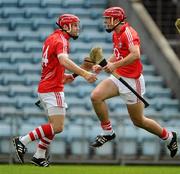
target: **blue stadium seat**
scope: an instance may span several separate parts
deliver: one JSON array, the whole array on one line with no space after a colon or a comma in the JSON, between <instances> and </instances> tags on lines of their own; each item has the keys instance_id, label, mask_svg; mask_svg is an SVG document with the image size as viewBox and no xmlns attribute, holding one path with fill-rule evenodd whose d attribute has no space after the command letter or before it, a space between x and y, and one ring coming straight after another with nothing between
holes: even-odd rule
<instances>
[{"instance_id":1,"label":"blue stadium seat","mask_svg":"<svg viewBox=\"0 0 180 174\"><path fill-rule=\"evenodd\" d=\"M41 0L18 0L18 6L19 8L26 7L38 7L39 5L39 8L41 4Z\"/></svg>"},{"instance_id":2,"label":"blue stadium seat","mask_svg":"<svg viewBox=\"0 0 180 174\"><path fill-rule=\"evenodd\" d=\"M33 7L28 7L24 13L24 17L27 18L35 18L42 19L47 17L48 15L48 14L46 9L42 10L39 9L41 8Z\"/></svg>"},{"instance_id":3,"label":"blue stadium seat","mask_svg":"<svg viewBox=\"0 0 180 174\"><path fill-rule=\"evenodd\" d=\"M64 92L65 90L65 96L72 96L73 97L77 95L78 91L78 89L77 88L73 88L69 85L65 85Z\"/></svg>"},{"instance_id":4,"label":"blue stadium seat","mask_svg":"<svg viewBox=\"0 0 180 174\"><path fill-rule=\"evenodd\" d=\"M119 153L120 154L126 156L130 156L135 157L137 154L137 147L138 149L137 142L137 137L138 135L137 128L136 128L131 125L126 125L122 128L120 125L120 130L122 131L121 136L123 137L119 137L118 143L119 145L118 144L119 150L118 149Z\"/></svg>"},{"instance_id":5,"label":"blue stadium seat","mask_svg":"<svg viewBox=\"0 0 180 174\"><path fill-rule=\"evenodd\" d=\"M74 113L73 115L72 113L72 118L74 118L73 121L72 120L70 124L75 124L82 125L83 129L85 129L84 134L85 132L85 137L88 138L89 138L88 133L89 135L90 127L93 126L94 122L94 119L92 118L92 114L93 113L89 114L85 112L83 114L79 114L75 112Z\"/></svg>"},{"instance_id":6,"label":"blue stadium seat","mask_svg":"<svg viewBox=\"0 0 180 174\"><path fill-rule=\"evenodd\" d=\"M89 145L88 140L86 136L88 135L88 131L87 133L85 132L90 130L85 130L88 128L86 127L82 127L81 125L77 125L76 123L76 125L72 124L73 125L69 126L68 133L68 139L71 150L72 155L85 155L89 153L89 149L88 147Z\"/></svg>"},{"instance_id":7,"label":"blue stadium seat","mask_svg":"<svg viewBox=\"0 0 180 174\"><path fill-rule=\"evenodd\" d=\"M155 71L155 67L152 65L143 65L143 71L145 75L154 75Z\"/></svg>"},{"instance_id":8,"label":"blue stadium seat","mask_svg":"<svg viewBox=\"0 0 180 174\"><path fill-rule=\"evenodd\" d=\"M33 56L33 54L31 53L26 53L18 52L14 52L14 53L10 55L10 63L12 64L16 64L20 62L21 63L25 63L30 62L28 63L32 62Z\"/></svg>"},{"instance_id":9,"label":"blue stadium seat","mask_svg":"<svg viewBox=\"0 0 180 174\"><path fill-rule=\"evenodd\" d=\"M101 8L103 9L106 8L107 2L107 0L95 1L87 0L89 1L85 1L85 5L87 3L90 7ZM71 1L73 0L69 0Z\"/></svg>"},{"instance_id":10,"label":"blue stadium seat","mask_svg":"<svg viewBox=\"0 0 180 174\"><path fill-rule=\"evenodd\" d=\"M9 41L10 40L11 41L16 40L17 36L17 33L16 32L2 31L1 31L0 35L0 39L4 41Z\"/></svg>"},{"instance_id":11,"label":"blue stadium seat","mask_svg":"<svg viewBox=\"0 0 180 174\"><path fill-rule=\"evenodd\" d=\"M10 138L0 138L0 152L3 153L7 154L12 153L11 142L9 139Z\"/></svg>"},{"instance_id":12,"label":"blue stadium seat","mask_svg":"<svg viewBox=\"0 0 180 174\"><path fill-rule=\"evenodd\" d=\"M17 68L18 70L17 65L13 65L8 63L1 63L0 66L0 72L1 74L6 73L17 73Z\"/></svg>"},{"instance_id":13,"label":"blue stadium seat","mask_svg":"<svg viewBox=\"0 0 180 174\"><path fill-rule=\"evenodd\" d=\"M172 117L173 117L177 122L176 117L178 117L178 116L180 112L180 111L179 107L164 107L161 111L161 116L162 114L164 118L169 119L167 118ZM178 121L177 123L179 123Z\"/></svg>"},{"instance_id":14,"label":"blue stadium seat","mask_svg":"<svg viewBox=\"0 0 180 174\"><path fill-rule=\"evenodd\" d=\"M32 97L33 95L33 91L36 90L31 87L29 87L22 85L11 85L11 87L9 89L9 94L7 94L11 97L20 96L25 96Z\"/></svg>"},{"instance_id":15,"label":"blue stadium seat","mask_svg":"<svg viewBox=\"0 0 180 174\"><path fill-rule=\"evenodd\" d=\"M121 117L129 115L128 114L126 106L124 104L124 107L115 107L115 109L110 111L113 112L111 113L117 117ZM123 105L122 104L122 106L123 106Z\"/></svg>"},{"instance_id":16,"label":"blue stadium seat","mask_svg":"<svg viewBox=\"0 0 180 174\"><path fill-rule=\"evenodd\" d=\"M160 76L146 75L144 75L145 81L147 87L150 86L162 86L163 82L163 78Z\"/></svg>"},{"instance_id":17,"label":"blue stadium seat","mask_svg":"<svg viewBox=\"0 0 180 174\"><path fill-rule=\"evenodd\" d=\"M157 86L153 87L147 87L146 90L146 96L151 99L152 98L156 98L163 97L170 98L171 96L171 90L168 88L163 88L160 86Z\"/></svg>"},{"instance_id":18,"label":"blue stadium seat","mask_svg":"<svg viewBox=\"0 0 180 174\"><path fill-rule=\"evenodd\" d=\"M80 6L81 8L84 3L84 0L79 0L75 1L71 0L65 0L67 1L62 1L61 7L62 6L64 8L73 8L71 7L76 8L78 7L79 8Z\"/></svg>"},{"instance_id":19,"label":"blue stadium seat","mask_svg":"<svg viewBox=\"0 0 180 174\"><path fill-rule=\"evenodd\" d=\"M25 135L36 128L38 126L39 126L37 123L33 124L29 124L25 122L22 124L21 124L18 130L18 135Z\"/></svg>"},{"instance_id":20,"label":"blue stadium seat","mask_svg":"<svg viewBox=\"0 0 180 174\"><path fill-rule=\"evenodd\" d=\"M41 20L37 18L36 17L33 21L32 26L31 24L32 30L39 30L41 28L48 28L52 29L57 28L55 22L53 22L50 20L45 19L41 19Z\"/></svg>"},{"instance_id":21,"label":"blue stadium seat","mask_svg":"<svg viewBox=\"0 0 180 174\"><path fill-rule=\"evenodd\" d=\"M57 18L60 14L64 13L68 13L71 12L73 14L77 15L80 19L85 18L90 18L88 17L95 13L100 14L101 14L102 10L97 8L98 9L93 9L85 10L80 7L81 8L77 7L73 7L65 8L59 7L57 8L50 8L46 9L48 10L48 12L47 16L50 18Z\"/></svg>"},{"instance_id":22,"label":"blue stadium seat","mask_svg":"<svg viewBox=\"0 0 180 174\"><path fill-rule=\"evenodd\" d=\"M27 64L23 63L19 63L17 64L18 66L18 72L20 75L23 74L40 74L41 70L41 65L39 64L35 64L25 63Z\"/></svg>"},{"instance_id":23,"label":"blue stadium seat","mask_svg":"<svg viewBox=\"0 0 180 174\"><path fill-rule=\"evenodd\" d=\"M80 107L85 106L85 104L83 100L76 97L72 97L68 96L70 97L66 97L66 101L69 107L69 108L76 107Z\"/></svg>"},{"instance_id":24,"label":"blue stadium seat","mask_svg":"<svg viewBox=\"0 0 180 174\"><path fill-rule=\"evenodd\" d=\"M67 142L62 138L56 138L56 136L54 141L52 141L52 142L49 149L50 153L51 155L52 153L52 156L55 154L59 156L60 154L60 158L64 157L66 155L67 151L66 148L67 150Z\"/></svg>"},{"instance_id":25,"label":"blue stadium seat","mask_svg":"<svg viewBox=\"0 0 180 174\"><path fill-rule=\"evenodd\" d=\"M0 96L3 95L8 95L10 87L9 89L9 86L7 86L5 87L0 85Z\"/></svg>"},{"instance_id":26,"label":"blue stadium seat","mask_svg":"<svg viewBox=\"0 0 180 174\"><path fill-rule=\"evenodd\" d=\"M40 33L29 31L24 32L26 31L19 33L17 35L17 41L22 41L20 42L25 41L29 41L27 42L31 41L33 42L38 41L36 42L40 41L41 37L40 39Z\"/></svg>"},{"instance_id":27,"label":"blue stadium seat","mask_svg":"<svg viewBox=\"0 0 180 174\"><path fill-rule=\"evenodd\" d=\"M12 130L11 125L6 123L7 124L3 123L0 123L0 138L5 137L10 137L12 134Z\"/></svg>"},{"instance_id":28,"label":"blue stadium seat","mask_svg":"<svg viewBox=\"0 0 180 174\"><path fill-rule=\"evenodd\" d=\"M2 45L2 49L1 47L2 52L23 52L24 50L24 43L19 42L21 43L19 43L15 41L7 41L8 42L4 42Z\"/></svg>"},{"instance_id":29,"label":"blue stadium seat","mask_svg":"<svg viewBox=\"0 0 180 174\"><path fill-rule=\"evenodd\" d=\"M54 7L53 8L61 7L64 1L60 0L42 0L41 3L41 7L47 7L45 8L49 7L48 8Z\"/></svg>"},{"instance_id":30,"label":"blue stadium seat","mask_svg":"<svg viewBox=\"0 0 180 174\"><path fill-rule=\"evenodd\" d=\"M45 109L41 109L36 106L35 103L37 101L35 97L33 100L34 102L31 107L25 106L19 110L23 110L23 119L27 120L31 117L35 119L38 118L37 120L42 121L40 120L44 120L44 122L47 122L47 117L46 117L47 115L44 110Z\"/></svg>"},{"instance_id":31,"label":"blue stadium seat","mask_svg":"<svg viewBox=\"0 0 180 174\"><path fill-rule=\"evenodd\" d=\"M4 18L15 18L24 17L25 10L24 9L12 8L3 8L2 11L1 16Z\"/></svg>"},{"instance_id":32,"label":"blue stadium seat","mask_svg":"<svg viewBox=\"0 0 180 174\"><path fill-rule=\"evenodd\" d=\"M8 29L13 31L19 29L17 28L21 29L22 32L22 28L31 29L32 25L32 20L26 20L19 18L15 20L12 19L8 22L9 26L9 28Z\"/></svg>"},{"instance_id":33,"label":"blue stadium seat","mask_svg":"<svg viewBox=\"0 0 180 174\"><path fill-rule=\"evenodd\" d=\"M150 157L154 157L159 156L160 150L160 143L159 138L158 138L154 135L142 129L139 129L138 137L139 139L142 151L142 155Z\"/></svg>"},{"instance_id":34,"label":"blue stadium seat","mask_svg":"<svg viewBox=\"0 0 180 174\"><path fill-rule=\"evenodd\" d=\"M0 116L4 121L5 123L7 118L7 121L10 117L10 121L13 121L14 118L16 121L20 119L17 118L22 117L23 117L23 111L21 110L17 110L15 106L15 100L13 100L13 102L6 101L6 98L5 101L5 105L1 106L0 111ZM13 98L7 98L10 100ZM3 97L2 99L4 99ZM9 121L8 123L10 123Z\"/></svg>"},{"instance_id":35,"label":"blue stadium seat","mask_svg":"<svg viewBox=\"0 0 180 174\"><path fill-rule=\"evenodd\" d=\"M92 43L97 42L100 44L101 41L103 44L106 40L106 34L105 33L100 35L101 34L97 34L96 37L94 37L95 33L93 32L91 33L90 31L88 34L84 32L85 33L80 34L80 38L79 36L80 40L81 40L86 43L89 42L94 42Z\"/></svg>"},{"instance_id":36,"label":"blue stadium seat","mask_svg":"<svg viewBox=\"0 0 180 174\"><path fill-rule=\"evenodd\" d=\"M9 28L9 21L5 20L2 20L0 23L1 31L7 31Z\"/></svg>"},{"instance_id":37,"label":"blue stadium seat","mask_svg":"<svg viewBox=\"0 0 180 174\"><path fill-rule=\"evenodd\" d=\"M102 129L101 126L100 126L98 121L96 122L95 122L93 126L92 126L90 130L91 130L89 133L89 138L92 142L96 137L96 136L101 134L102 133Z\"/></svg>"},{"instance_id":38,"label":"blue stadium seat","mask_svg":"<svg viewBox=\"0 0 180 174\"><path fill-rule=\"evenodd\" d=\"M20 96L22 97L17 96L15 97L16 101L16 108L21 108L19 109L26 107L35 107L34 102L35 104L36 100L28 97L29 96Z\"/></svg>"},{"instance_id":39,"label":"blue stadium seat","mask_svg":"<svg viewBox=\"0 0 180 174\"><path fill-rule=\"evenodd\" d=\"M29 112L29 114L28 118L26 118L22 121L25 122L27 124L41 125L46 123L47 122L47 118L44 114L44 116L39 116L38 113L36 117L33 112L31 116ZM35 109L34 107L33 109Z\"/></svg>"},{"instance_id":40,"label":"blue stadium seat","mask_svg":"<svg viewBox=\"0 0 180 174\"><path fill-rule=\"evenodd\" d=\"M0 0L0 6L3 7L13 7L17 6L18 0Z\"/></svg>"},{"instance_id":41,"label":"blue stadium seat","mask_svg":"<svg viewBox=\"0 0 180 174\"><path fill-rule=\"evenodd\" d=\"M26 53L18 52L14 52L14 53L6 55L2 54L4 55L2 59L0 57L1 62L2 61L8 62L12 64L25 63L25 64L28 63L32 63L41 65L40 64L42 55L41 57L41 53L37 52L38 53ZM7 61L4 60L7 59Z\"/></svg>"},{"instance_id":42,"label":"blue stadium seat","mask_svg":"<svg viewBox=\"0 0 180 174\"><path fill-rule=\"evenodd\" d=\"M24 83L25 85L30 86L34 85L38 85L38 84L40 80L40 75L35 74L31 75L30 74L26 74L26 78L27 77Z\"/></svg>"},{"instance_id":43,"label":"blue stadium seat","mask_svg":"<svg viewBox=\"0 0 180 174\"><path fill-rule=\"evenodd\" d=\"M12 85L21 84L25 84L26 82L26 77L24 76L20 76L16 74L8 73L10 74L5 74L2 78L2 85L9 85L12 84L10 85L14 84Z\"/></svg>"},{"instance_id":44,"label":"blue stadium seat","mask_svg":"<svg viewBox=\"0 0 180 174\"><path fill-rule=\"evenodd\" d=\"M158 111L160 111L165 108L169 108L170 110L174 108L174 109L178 109L177 108L179 109L179 102L177 99L163 98L155 98L151 100L150 99L150 104Z\"/></svg>"},{"instance_id":45,"label":"blue stadium seat","mask_svg":"<svg viewBox=\"0 0 180 174\"><path fill-rule=\"evenodd\" d=\"M26 43L23 50L25 52L29 52L38 53L42 51L42 44L38 42L34 42L30 41L32 42L26 42Z\"/></svg>"},{"instance_id":46,"label":"blue stadium seat","mask_svg":"<svg viewBox=\"0 0 180 174\"><path fill-rule=\"evenodd\" d=\"M1 51L0 58L0 63L4 63L5 61L5 63L10 62L10 60L11 54L9 53L5 53L7 52L3 53Z\"/></svg>"},{"instance_id":47,"label":"blue stadium seat","mask_svg":"<svg viewBox=\"0 0 180 174\"><path fill-rule=\"evenodd\" d=\"M83 127L79 125L74 125L74 124L70 126L68 130L69 137L68 135L69 141L72 141L74 139L81 139L83 136Z\"/></svg>"},{"instance_id":48,"label":"blue stadium seat","mask_svg":"<svg viewBox=\"0 0 180 174\"><path fill-rule=\"evenodd\" d=\"M145 54L141 54L141 60L144 66L145 65L149 65L149 62L147 56Z\"/></svg>"}]
</instances>

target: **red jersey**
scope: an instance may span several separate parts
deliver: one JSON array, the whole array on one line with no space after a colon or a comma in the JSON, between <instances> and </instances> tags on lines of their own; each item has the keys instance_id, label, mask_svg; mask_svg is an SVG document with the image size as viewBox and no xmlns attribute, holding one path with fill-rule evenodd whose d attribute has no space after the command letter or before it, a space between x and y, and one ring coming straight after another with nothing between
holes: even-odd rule
<instances>
[{"instance_id":1,"label":"red jersey","mask_svg":"<svg viewBox=\"0 0 180 174\"><path fill-rule=\"evenodd\" d=\"M116 61L120 61L119 60L124 58L130 53L129 48L134 45L136 45L140 46L140 40L138 35L136 31L127 23L125 23L121 28L120 33L113 32L113 44L114 54L116 58ZM140 59L136 59L135 61L128 65L119 67L115 71L121 76L122 76L129 78L139 78L142 72L142 64Z\"/></svg>"},{"instance_id":2,"label":"red jersey","mask_svg":"<svg viewBox=\"0 0 180 174\"><path fill-rule=\"evenodd\" d=\"M42 93L53 92L60 92L64 90L64 86L63 82L65 67L62 65L60 63L57 56L59 55L57 54L63 53L68 54L69 52L69 43L68 41L70 37L69 38L68 34L64 33L60 30L55 30L45 41L43 45L42 56L42 66L41 79L39 83L38 90L38 92Z\"/></svg>"}]
</instances>

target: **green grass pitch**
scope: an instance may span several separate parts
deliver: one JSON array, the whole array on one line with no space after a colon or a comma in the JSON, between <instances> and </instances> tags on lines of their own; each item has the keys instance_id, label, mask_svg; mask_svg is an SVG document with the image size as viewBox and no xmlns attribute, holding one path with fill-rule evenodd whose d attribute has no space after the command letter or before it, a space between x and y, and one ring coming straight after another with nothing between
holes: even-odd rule
<instances>
[{"instance_id":1,"label":"green grass pitch","mask_svg":"<svg viewBox=\"0 0 180 174\"><path fill-rule=\"evenodd\" d=\"M179 174L180 172L180 166L153 166L121 166L99 165L101 166L95 165L52 165L48 168L42 168L34 166L28 165L0 165L0 174Z\"/></svg>"}]
</instances>

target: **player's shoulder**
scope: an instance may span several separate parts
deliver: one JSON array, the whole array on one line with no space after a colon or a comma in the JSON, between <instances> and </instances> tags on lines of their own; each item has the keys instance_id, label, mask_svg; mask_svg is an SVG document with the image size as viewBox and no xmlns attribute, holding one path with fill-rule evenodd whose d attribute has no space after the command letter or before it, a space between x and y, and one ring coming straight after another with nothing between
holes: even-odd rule
<instances>
[{"instance_id":1,"label":"player's shoulder","mask_svg":"<svg viewBox=\"0 0 180 174\"><path fill-rule=\"evenodd\" d=\"M57 32L57 30L56 30L48 36L45 42L47 43L54 44L52 45L59 43L63 43L64 42L62 38L61 36L60 38L60 34L61 33Z\"/></svg>"},{"instance_id":2,"label":"player's shoulder","mask_svg":"<svg viewBox=\"0 0 180 174\"><path fill-rule=\"evenodd\" d=\"M125 37L133 37L134 38L135 37L139 37L137 32L132 26L128 25L128 27L127 25L122 35Z\"/></svg>"}]
</instances>

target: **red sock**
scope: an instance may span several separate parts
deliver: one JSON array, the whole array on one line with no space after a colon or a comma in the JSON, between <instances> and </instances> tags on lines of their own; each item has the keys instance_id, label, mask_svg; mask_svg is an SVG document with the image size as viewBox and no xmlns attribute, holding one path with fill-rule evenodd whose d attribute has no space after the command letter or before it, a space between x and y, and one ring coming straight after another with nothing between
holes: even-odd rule
<instances>
[{"instance_id":1,"label":"red sock","mask_svg":"<svg viewBox=\"0 0 180 174\"><path fill-rule=\"evenodd\" d=\"M40 140L39 145L38 143L38 148L46 150L49 146L51 142L54 138L54 135L46 137L45 137L41 139Z\"/></svg>"},{"instance_id":2,"label":"red sock","mask_svg":"<svg viewBox=\"0 0 180 174\"><path fill-rule=\"evenodd\" d=\"M110 121L105 121L107 122L101 122L101 126L103 130L108 131L112 131L112 126Z\"/></svg>"},{"instance_id":3,"label":"red sock","mask_svg":"<svg viewBox=\"0 0 180 174\"><path fill-rule=\"evenodd\" d=\"M166 128L163 128L162 133L160 137L161 139L165 140L169 137L169 133Z\"/></svg>"},{"instance_id":4,"label":"red sock","mask_svg":"<svg viewBox=\"0 0 180 174\"><path fill-rule=\"evenodd\" d=\"M29 137L30 137L32 141L39 139L42 139L44 137L52 137L54 134L53 129L51 125L52 124L45 124L43 125L42 125L38 127L29 133Z\"/></svg>"}]
</instances>

